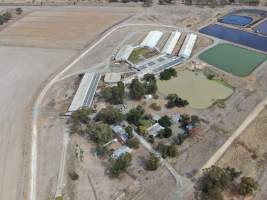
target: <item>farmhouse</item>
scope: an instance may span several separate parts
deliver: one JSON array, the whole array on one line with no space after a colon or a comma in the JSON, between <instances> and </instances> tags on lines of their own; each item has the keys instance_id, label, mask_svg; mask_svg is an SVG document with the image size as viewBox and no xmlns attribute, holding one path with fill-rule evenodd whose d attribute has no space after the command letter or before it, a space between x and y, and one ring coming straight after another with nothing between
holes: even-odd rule
<instances>
[{"instance_id":1,"label":"farmhouse","mask_svg":"<svg viewBox=\"0 0 267 200\"><path fill-rule=\"evenodd\" d=\"M122 146L117 149L113 152L111 156L113 159L117 159L118 158L122 155L126 153L131 153L132 151L130 148L124 145L125 146Z\"/></svg>"},{"instance_id":2,"label":"farmhouse","mask_svg":"<svg viewBox=\"0 0 267 200\"><path fill-rule=\"evenodd\" d=\"M155 124L151 126L148 128L147 129L148 135L151 136L156 137L159 133L160 131L164 129L164 127L162 127L159 123L155 123Z\"/></svg>"}]
</instances>

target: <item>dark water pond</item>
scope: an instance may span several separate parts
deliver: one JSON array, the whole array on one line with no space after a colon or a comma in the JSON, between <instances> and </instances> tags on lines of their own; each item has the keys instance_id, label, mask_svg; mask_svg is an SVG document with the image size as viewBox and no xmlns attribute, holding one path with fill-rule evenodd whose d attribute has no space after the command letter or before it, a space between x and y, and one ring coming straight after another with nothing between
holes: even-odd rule
<instances>
[{"instance_id":1,"label":"dark water pond","mask_svg":"<svg viewBox=\"0 0 267 200\"><path fill-rule=\"evenodd\" d=\"M211 24L199 30L199 32L225 40L249 47L259 50L267 52L267 37L260 36L256 34L247 32L241 30L230 28L216 24Z\"/></svg>"}]
</instances>

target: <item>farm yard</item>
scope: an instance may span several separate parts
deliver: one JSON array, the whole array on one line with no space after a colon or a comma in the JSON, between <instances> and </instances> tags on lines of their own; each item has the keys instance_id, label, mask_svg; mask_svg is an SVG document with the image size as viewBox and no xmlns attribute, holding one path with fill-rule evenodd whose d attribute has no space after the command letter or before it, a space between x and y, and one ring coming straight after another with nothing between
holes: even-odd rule
<instances>
[{"instance_id":1,"label":"farm yard","mask_svg":"<svg viewBox=\"0 0 267 200\"><path fill-rule=\"evenodd\" d=\"M256 105L266 94L267 68L266 55L232 45L224 44L222 40L196 33L199 27L215 21L229 11L229 7L204 9L192 6L157 6L150 8L128 7L132 2L122 8L114 6L94 7L52 7L40 6L24 8L30 11L18 20L12 19L9 25L0 30L0 50L2 54L2 90L3 118L1 149L0 159L4 164L0 171L4 177L0 189L0 199L16 199L29 198L33 193L29 189L30 177L36 177L36 200L58 199L71 200L95 199L108 200L147 200L195 199L197 177L196 173L233 132ZM261 134L256 133L245 141L236 142L247 150L246 154L225 155L226 162L222 159L219 165L225 166L227 162L238 168L243 159L252 162L246 165L260 169L257 173L249 173L244 163L244 174L255 177L259 174L263 174L260 184L267 180L263 166L266 157L263 146L265 126L260 126ZM37 171L32 172L30 166L32 158L30 154L31 133L31 110L38 113L33 127L37 134ZM253 21L243 27L244 32L261 17L252 13L248 15ZM50 80L64 68L70 69L65 71L50 85ZM265 195L264 191L258 191L258 200ZM264 123L265 114L259 117L259 123ZM244 13L235 13L239 16L248 16ZM15 147L10 149L10 144L14 141ZM124 25L119 28L111 29L116 25ZM264 45L260 44L260 48L265 49ZM253 34L262 38L259 33ZM14 191L11 195L8 188ZM25 159L20 156L23 152ZM258 145L262 150L256 149ZM146 11L142 13L137 10ZM254 70L253 74L248 76Z\"/></svg>"},{"instance_id":2,"label":"farm yard","mask_svg":"<svg viewBox=\"0 0 267 200\"><path fill-rule=\"evenodd\" d=\"M235 46L228 44L220 44L200 54L199 58L203 61L215 67L232 74L241 77L247 76L261 64L267 59L267 55L246 49Z\"/></svg>"},{"instance_id":3,"label":"farm yard","mask_svg":"<svg viewBox=\"0 0 267 200\"><path fill-rule=\"evenodd\" d=\"M177 72L177 77L171 79L167 81L158 81L159 92L166 95L173 93L177 93L181 97L188 100L191 107L198 109L202 109L207 108L218 100L222 100L227 98L233 93L233 89L228 86L225 86L224 84L214 80L208 80L205 75L201 72L194 72L188 70Z\"/></svg>"}]
</instances>

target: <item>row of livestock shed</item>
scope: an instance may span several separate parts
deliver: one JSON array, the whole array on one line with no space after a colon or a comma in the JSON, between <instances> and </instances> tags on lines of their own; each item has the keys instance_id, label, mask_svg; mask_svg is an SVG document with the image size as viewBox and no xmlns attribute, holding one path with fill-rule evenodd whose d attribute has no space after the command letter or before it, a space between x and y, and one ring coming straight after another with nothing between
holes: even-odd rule
<instances>
[{"instance_id":1,"label":"row of livestock shed","mask_svg":"<svg viewBox=\"0 0 267 200\"><path fill-rule=\"evenodd\" d=\"M181 35L181 32L175 31L176 32L172 32L165 45L164 46L162 51L160 52L165 53L170 55L171 54L172 54L173 51Z\"/></svg>"},{"instance_id":2,"label":"row of livestock shed","mask_svg":"<svg viewBox=\"0 0 267 200\"><path fill-rule=\"evenodd\" d=\"M123 46L118 52L115 58L116 61L123 62L123 61L129 63L128 57L129 58L135 48L147 48L154 49L158 50L157 46L163 34L162 32L158 31L150 31L139 45L135 47L128 45ZM190 57L197 39L197 35L193 33L189 33L186 37L180 50L178 54L179 57L188 58ZM181 37L182 33L178 31L174 31L173 33L172 31L167 41L163 47L161 53L163 54L172 55L173 52L178 42Z\"/></svg>"},{"instance_id":3,"label":"row of livestock shed","mask_svg":"<svg viewBox=\"0 0 267 200\"><path fill-rule=\"evenodd\" d=\"M140 47L151 48L151 49L156 48L157 45L161 38L163 34L162 32L158 31L150 31L146 37L144 39L140 45Z\"/></svg>"},{"instance_id":4,"label":"row of livestock shed","mask_svg":"<svg viewBox=\"0 0 267 200\"><path fill-rule=\"evenodd\" d=\"M197 35L192 33L191 33L187 35L185 40L179 52L178 56L188 59L191 55L195 44L197 39Z\"/></svg>"},{"instance_id":5,"label":"row of livestock shed","mask_svg":"<svg viewBox=\"0 0 267 200\"><path fill-rule=\"evenodd\" d=\"M94 96L97 88L97 86L100 80L101 76L99 73L85 73L76 92L72 102L68 110L70 112L76 111L77 110L83 107L90 107L93 101Z\"/></svg>"}]
</instances>

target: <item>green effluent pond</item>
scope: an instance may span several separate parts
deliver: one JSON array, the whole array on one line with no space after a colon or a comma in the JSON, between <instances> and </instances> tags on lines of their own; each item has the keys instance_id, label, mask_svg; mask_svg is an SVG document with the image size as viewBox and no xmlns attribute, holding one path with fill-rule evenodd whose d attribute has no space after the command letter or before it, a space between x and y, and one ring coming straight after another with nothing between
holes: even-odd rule
<instances>
[{"instance_id":1,"label":"green effluent pond","mask_svg":"<svg viewBox=\"0 0 267 200\"><path fill-rule=\"evenodd\" d=\"M192 108L200 109L204 109L209 107L217 100L222 100L228 98L233 92L233 88L232 88L221 81L213 80L208 80L205 75L201 72L193 72L188 70L184 70L177 73L177 77L170 79L172 80L164 81L158 80L158 84L159 92L165 95L172 94L170 93L175 93L182 98L187 100Z\"/></svg>"},{"instance_id":2,"label":"green effluent pond","mask_svg":"<svg viewBox=\"0 0 267 200\"><path fill-rule=\"evenodd\" d=\"M267 59L267 55L262 53L239 47L229 44L219 44L215 46L200 54L199 58L203 61L215 67L232 74L241 77L247 76L254 70L262 63Z\"/></svg>"}]
</instances>

